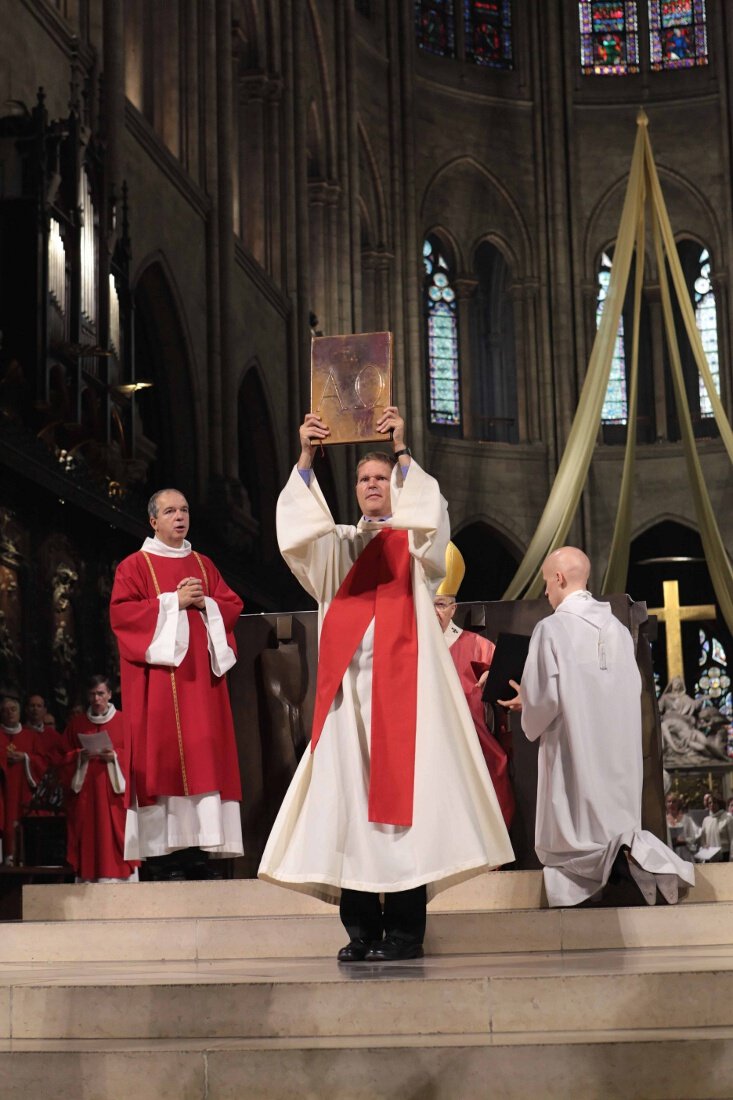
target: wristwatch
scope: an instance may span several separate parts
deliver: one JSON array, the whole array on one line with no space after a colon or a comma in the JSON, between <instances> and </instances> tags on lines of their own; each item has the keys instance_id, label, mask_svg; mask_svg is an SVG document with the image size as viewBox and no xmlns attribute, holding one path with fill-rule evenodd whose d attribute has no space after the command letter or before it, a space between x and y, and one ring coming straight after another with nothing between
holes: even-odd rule
<instances>
[{"instance_id":1,"label":"wristwatch","mask_svg":"<svg viewBox=\"0 0 733 1100\"><path fill-rule=\"evenodd\" d=\"M405 447L400 450L393 453L396 459L403 456L407 456L412 457L411 450L407 447Z\"/></svg>"}]
</instances>

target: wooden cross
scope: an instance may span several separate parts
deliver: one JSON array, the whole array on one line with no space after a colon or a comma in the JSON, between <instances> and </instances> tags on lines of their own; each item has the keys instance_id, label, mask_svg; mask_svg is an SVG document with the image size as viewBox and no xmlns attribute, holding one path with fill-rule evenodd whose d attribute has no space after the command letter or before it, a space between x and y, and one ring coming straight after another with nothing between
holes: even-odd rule
<instances>
[{"instance_id":1,"label":"wooden cross","mask_svg":"<svg viewBox=\"0 0 733 1100\"><path fill-rule=\"evenodd\" d=\"M648 614L657 616L659 620L665 623L666 631L667 677L668 682L677 676L684 679L681 626L682 621L703 620L716 620L716 605L693 605L684 607L680 606L678 580L663 581L664 608L648 608Z\"/></svg>"}]
</instances>

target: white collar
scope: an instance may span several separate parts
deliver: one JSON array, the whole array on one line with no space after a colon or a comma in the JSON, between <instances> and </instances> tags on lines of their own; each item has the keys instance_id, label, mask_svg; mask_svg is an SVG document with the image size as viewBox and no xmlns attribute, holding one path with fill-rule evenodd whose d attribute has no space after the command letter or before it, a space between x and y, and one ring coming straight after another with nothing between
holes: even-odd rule
<instances>
[{"instance_id":1,"label":"white collar","mask_svg":"<svg viewBox=\"0 0 733 1100\"><path fill-rule=\"evenodd\" d=\"M462 628L458 627L452 619L448 626L444 632L444 638L449 649L453 646L463 632Z\"/></svg>"},{"instance_id":2,"label":"white collar","mask_svg":"<svg viewBox=\"0 0 733 1100\"><path fill-rule=\"evenodd\" d=\"M23 727L21 723L18 723L16 726L10 727L3 724L0 728L9 736L14 736L20 733Z\"/></svg>"},{"instance_id":3,"label":"white collar","mask_svg":"<svg viewBox=\"0 0 733 1100\"><path fill-rule=\"evenodd\" d=\"M32 723L26 723L27 727L28 728L32 729L37 732L44 732L45 728L45 724L43 723L36 724Z\"/></svg>"},{"instance_id":4,"label":"white collar","mask_svg":"<svg viewBox=\"0 0 733 1100\"><path fill-rule=\"evenodd\" d=\"M87 719L96 725L102 725L110 721L114 716L116 712L116 708L114 704L110 702L107 710L104 715L93 715L90 708L87 709L86 714Z\"/></svg>"},{"instance_id":5,"label":"white collar","mask_svg":"<svg viewBox=\"0 0 733 1100\"><path fill-rule=\"evenodd\" d=\"M188 556L192 551L191 543L185 538L181 547L172 547L167 545L156 536L146 538L141 548L142 551L165 557L180 558Z\"/></svg>"}]
</instances>

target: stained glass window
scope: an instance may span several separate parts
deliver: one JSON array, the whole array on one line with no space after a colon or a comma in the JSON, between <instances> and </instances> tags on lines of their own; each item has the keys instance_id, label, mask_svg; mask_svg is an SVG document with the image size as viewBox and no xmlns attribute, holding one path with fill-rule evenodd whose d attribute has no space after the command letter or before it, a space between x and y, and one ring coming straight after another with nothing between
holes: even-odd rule
<instances>
[{"instance_id":1,"label":"stained glass window","mask_svg":"<svg viewBox=\"0 0 733 1100\"><path fill-rule=\"evenodd\" d=\"M701 337L703 347L717 392L720 394L719 366L716 305L711 280L711 267L708 249L703 249L700 255L700 271L694 283L694 298L696 323ZM701 417L713 417L713 409L702 376L699 380L700 411Z\"/></svg>"},{"instance_id":2,"label":"stained glass window","mask_svg":"<svg viewBox=\"0 0 733 1100\"><path fill-rule=\"evenodd\" d=\"M710 703L729 719L733 716L733 694L731 690L731 680L725 648L716 637L709 637L704 630L700 629L699 634L700 653L699 658L700 675L695 687L695 698L706 696Z\"/></svg>"},{"instance_id":3,"label":"stained glass window","mask_svg":"<svg viewBox=\"0 0 733 1100\"><path fill-rule=\"evenodd\" d=\"M708 64L708 53L705 0L649 0L650 60L652 70L685 68Z\"/></svg>"},{"instance_id":4,"label":"stained glass window","mask_svg":"<svg viewBox=\"0 0 733 1100\"><path fill-rule=\"evenodd\" d=\"M415 24L418 48L425 52L447 57L455 57L455 33L454 0L415 0Z\"/></svg>"},{"instance_id":5,"label":"stained glass window","mask_svg":"<svg viewBox=\"0 0 733 1100\"><path fill-rule=\"evenodd\" d=\"M430 401L430 423L438 425L461 425L456 300L455 291L451 285L449 266L437 242L426 239L423 245L425 304L427 323L427 340Z\"/></svg>"},{"instance_id":6,"label":"stained glass window","mask_svg":"<svg viewBox=\"0 0 733 1100\"><path fill-rule=\"evenodd\" d=\"M582 71L586 75L623 75L639 71L638 13L636 0L619 0L615 3L601 2L594 0L580 0L579 9Z\"/></svg>"},{"instance_id":7,"label":"stained glass window","mask_svg":"<svg viewBox=\"0 0 733 1100\"><path fill-rule=\"evenodd\" d=\"M464 0L465 55L467 59L477 64L495 68L512 69L511 0Z\"/></svg>"},{"instance_id":8,"label":"stained glass window","mask_svg":"<svg viewBox=\"0 0 733 1100\"><path fill-rule=\"evenodd\" d=\"M607 390L602 411L602 422L626 425L628 417L623 315L621 314L612 360ZM609 287L612 263L608 254L604 252L602 256L598 276L598 288L596 312L596 323L599 327Z\"/></svg>"}]
</instances>

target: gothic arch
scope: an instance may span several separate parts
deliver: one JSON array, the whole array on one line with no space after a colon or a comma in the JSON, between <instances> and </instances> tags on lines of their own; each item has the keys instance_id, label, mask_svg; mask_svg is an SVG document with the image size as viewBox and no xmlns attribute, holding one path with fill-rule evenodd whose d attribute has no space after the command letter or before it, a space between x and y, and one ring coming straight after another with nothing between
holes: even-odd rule
<instances>
[{"instance_id":1,"label":"gothic arch","mask_svg":"<svg viewBox=\"0 0 733 1100\"><path fill-rule=\"evenodd\" d=\"M472 258L472 270L475 269L476 256L482 245L489 244L496 248L503 256L506 262L513 272L516 273L518 262L517 254L505 236L497 232L493 231L491 232L483 233L475 242L470 251Z\"/></svg>"},{"instance_id":2,"label":"gothic arch","mask_svg":"<svg viewBox=\"0 0 733 1100\"><path fill-rule=\"evenodd\" d=\"M714 255L722 256L721 231L718 218L707 197L689 180L681 174L658 164L657 168L675 239L688 238L706 240ZM611 184L600 197L589 215L583 243L583 262L586 278L594 279L595 275L595 264L602 249L600 242L615 242L628 179L625 174ZM652 273L655 265L654 254L647 249L647 269Z\"/></svg>"},{"instance_id":3,"label":"gothic arch","mask_svg":"<svg viewBox=\"0 0 733 1100\"><path fill-rule=\"evenodd\" d=\"M423 232L423 240L433 238L438 240L446 254L446 259L454 275L463 270L463 255L457 240L450 230L446 228L444 224L437 224Z\"/></svg>"},{"instance_id":4,"label":"gothic arch","mask_svg":"<svg viewBox=\"0 0 733 1100\"><path fill-rule=\"evenodd\" d=\"M463 555L466 565L466 574L459 593L460 601L481 600L485 601L500 600L515 573L522 554L514 548L513 542L492 523L483 518L476 518L465 523L452 534L452 539Z\"/></svg>"},{"instance_id":5,"label":"gothic arch","mask_svg":"<svg viewBox=\"0 0 733 1100\"><path fill-rule=\"evenodd\" d=\"M517 258L517 267L523 276L532 272L532 258L531 239L527 225L513 196L497 177L483 164L471 156L459 156L439 167L426 185L421 205L421 216L424 224L443 219L450 213L450 223L456 236L462 241L475 240L483 235L488 227L503 226L506 242L512 241L511 247Z\"/></svg>"},{"instance_id":6,"label":"gothic arch","mask_svg":"<svg viewBox=\"0 0 733 1100\"><path fill-rule=\"evenodd\" d=\"M134 282L136 366L137 378L153 381L152 389L143 391L135 398L145 434L156 446L156 454L149 471L149 479L156 484L173 483L194 500L198 497L199 476L198 455L199 426L196 420L196 411L201 409L201 396L197 391L184 310L173 279L161 254L156 254L141 265Z\"/></svg>"}]
</instances>

